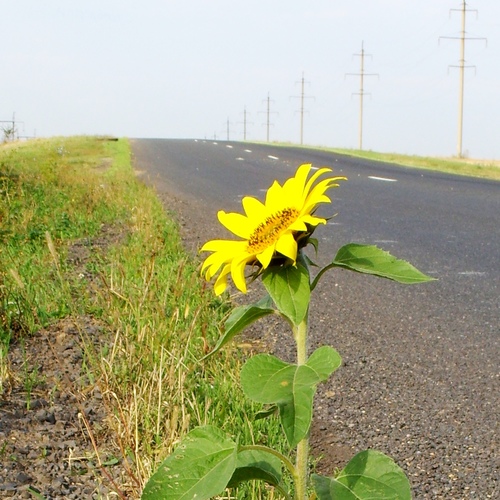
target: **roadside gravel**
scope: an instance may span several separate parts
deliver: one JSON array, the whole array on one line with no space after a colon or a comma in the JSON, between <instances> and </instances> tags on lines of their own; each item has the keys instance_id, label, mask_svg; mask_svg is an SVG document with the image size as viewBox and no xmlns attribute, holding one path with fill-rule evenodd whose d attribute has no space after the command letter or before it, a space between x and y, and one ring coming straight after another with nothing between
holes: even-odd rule
<instances>
[{"instance_id":1,"label":"roadside gravel","mask_svg":"<svg viewBox=\"0 0 500 500\"><path fill-rule=\"evenodd\" d=\"M82 318L61 321L12 346L9 353L11 375L9 388L0 401L0 498L25 499L42 498L46 500L115 498L115 486L127 482L123 461L118 459L113 437L107 433L108 410L105 405L99 388L89 380L82 363L85 357L81 347L82 335L94 342L101 342L103 335L100 325L91 318Z\"/></svg>"}]
</instances>

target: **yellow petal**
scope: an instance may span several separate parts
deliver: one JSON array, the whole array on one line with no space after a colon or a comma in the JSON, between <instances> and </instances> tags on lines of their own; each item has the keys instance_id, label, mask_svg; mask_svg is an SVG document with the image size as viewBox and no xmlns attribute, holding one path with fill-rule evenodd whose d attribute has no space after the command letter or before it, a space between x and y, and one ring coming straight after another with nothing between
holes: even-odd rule
<instances>
[{"instance_id":1,"label":"yellow petal","mask_svg":"<svg viewBox=\"0 0 500 500\"><path fill-rule=\"evenodd\" d=\"M249 226L248 218L242 214L234 213L227 213L223 211L218 211L218 218L222 225L226 227L230 231L234 234L242 238L248 238L250 235L252 230Z\"/></svg>"},{"instance_id":2,"label":"yellow petal","mask_svg":"<svg viewBox=\"0 0 500 500\"><path fill-rule=\"evenodd\" d=\"M247 196L242 199L242 204L246 214L248 218L255 219L264 219L267 213L265 205L257 199L252 197Z\"/></svg>"},{"instance_id":3,"label":"yellow petal","mask_svg":"<svg viewBox=\"0 0 500 500\"><path fill-rule=\"evenodd\" d=\"M227 286L227 278L230 271L231 267L228 263L223 269L217 279L214 285L214 290L216 295L218 296L220 295L226 290Z\"/></svg>"},{"instance_id":4,"label":"yellow petal","mask_svg":"<svg viewBox=\"0 0 500 500\"><path fill-rule=\"evenodd\" d=\"M253 256L246 255L237 259L233 259L231 266L231 276L234 283L237 288L244 293L247 291L245 278L244 273L245 267L247 263Z\"/></svg>"},{"instance_id":5,"label":"yellow petal","mask_svg":"<svg viewBox=\"0 0 500 500\"><path fill-rule=\"evenodd\" d=\"M307 231L307 227L305 223L304 217L301 217L291 224L288 228L289 231L293 231L302 232Z\"/></svg>"},{"instance_id":6,"label":"yellow petal","mask_svg":"<svg viewBox=\"0 0 500 500\"><path fill-rule=\"evenodd\" d=\"M220 251L226 253L237 253L242 251L246 248L247 244L245 241L229 240L210 240L204 244L200 251L200 252L211 251Z\"/></svg>"},{"instance_id":7,"label":"yellow petal","mask_svg":"<svg viewBox=\"0 0 500 500\"><path fill-rule=\"evenodd\" d=\"M302 164L297 170L295 176L289 179L284 183L283 188L287 195L289 197L300 203L305 186L307 178L311 169L312 165L310 164Z\"/></svg>"},{"instance_id":8,"label":"yellow petal","mask_svg":"<svg viewBox=\"0 0 500 500\"><path fill-rule=\"evenodd\" d=\"M297 255L297 243L291 232L282 236L279 240L276 245L276 251L289 258L295 263Z\"/></svg>"},{"instance_id":9,"label":"yellow petal","mask_svg":"<svg viewBox=\"0 0 500 500\"><path fill-rule=\"evenodd\" d=\"M317 179L322 175L328 172L331 172L331 168L324 167L319 169L318 169L310 178L305 186L304 193L306 197L307 195L311 189L312 186Z\"/></svg>"},{"instance_id":10,"label":"yellow petal","mask_svg":"<svg viewBox=\"0 0 500 500\"><path fill-rule=\"evenodd\" d=\"M207 257L203 263L201 271L203 274L205 271L206 279L209 280L215 275L218 270L227 260L221 254L216 252Z\"/></svg>"},{"instance_id":11,"label":"yellow petal","mask_svg":"<svg viewBox=\"0 0 500 500\"><path fill-rule=\"evenodd\" d=\"M288 201L287 198L283 194L283 189L276 180L274 181L271 187L267 190L265 204L267 210L270 215L279 211L285 207Z\"/></svg>"},{"instance_id":12,"label":"yellow petal","mask_svg":"<svg viewBox=\"0 0 500 500\"><path fill-rule=\"evenodd\" d=\"M306 224L313 226L317 226L319 224L326 224L326 219L317 217L309 214L306 214L300 217L301 222L302 221Z\"/></svg>"},{"instance_id":13,"label":"yellow petal","mask_svg":"<svg viewBox=\"0 0 500 500\"><path fill-rule=\"evenodd\" d=\"M274 254L274 245L272 245L268 247L263 251L256 256L259 261L264 269L268 267L271 260Z\"/></svg>"}]
</instances>

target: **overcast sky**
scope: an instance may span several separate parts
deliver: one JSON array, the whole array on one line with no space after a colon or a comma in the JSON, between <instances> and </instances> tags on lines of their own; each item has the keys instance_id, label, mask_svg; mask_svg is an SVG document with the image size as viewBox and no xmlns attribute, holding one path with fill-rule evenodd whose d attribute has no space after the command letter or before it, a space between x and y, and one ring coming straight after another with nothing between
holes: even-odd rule
<instances>
[{"instance_id":1,"label":"overcast sky","mask_svg":"<svg viewBox=\"0 0 500 500\"><path fill-rule=\"evenodd\" d=\"M361 45L364 40L365 60L363 147L376 151L426 155L451 156L456 155L459 90L459 75L460 41L441 37L460 37L462 0L25 0L1 0L0 21L0 120L10 120L15 112L20 134L43 136L82 134L110 134L133 137L194 138L226 139L228 119L230 140L243 140L244 108L247 112L247 140L266 140L266 99L269 92L271 115L270 140L300 143L300 98L302 74L305 80L304 144L356 148L358 144L360 64ZM467 0L467 36L488 39L466 41L465 63L476 68L466 69L463 152L473 158L500 158L500 0Z\"/></svg>"}]
</instances>

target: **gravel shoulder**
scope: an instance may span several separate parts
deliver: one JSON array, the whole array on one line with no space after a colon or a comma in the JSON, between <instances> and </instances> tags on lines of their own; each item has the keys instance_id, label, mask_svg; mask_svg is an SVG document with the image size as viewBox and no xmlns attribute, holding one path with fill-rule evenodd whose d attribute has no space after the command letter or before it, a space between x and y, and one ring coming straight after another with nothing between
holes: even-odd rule
<instances>
[{"instance_id":1,"label":"gravel shoulder","mask_svg":"<svg viewBox=\"0 0 500 500\"><path fill-rule=\"evenodd\" d=\"M115 486L124 482L125 472L123 465L116 457L116 448L113 438L107 431L108 412L99 389L88 377L83 365L85 354L82 349L82 336L98 344L102 339L103 329L93 318L75 318L58 322L19 343L14 344L9 352L11 374L9 390L0 401L0 464L0 498L88 499L117 497L113 494Z\"/></svg>"}]
</instances>

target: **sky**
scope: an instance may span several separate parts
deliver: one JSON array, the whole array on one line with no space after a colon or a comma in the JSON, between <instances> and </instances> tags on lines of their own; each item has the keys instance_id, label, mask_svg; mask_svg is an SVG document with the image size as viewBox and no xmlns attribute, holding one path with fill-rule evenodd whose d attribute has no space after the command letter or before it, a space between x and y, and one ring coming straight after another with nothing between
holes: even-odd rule
<instances>
[{"instance_id":1,"label":"sky","mask_svg":"<svg viewBox=\"0 0 500 500\"><path fill-rule=\"evenodd\" d=\"M300 143L302 77L304 82L303 144L356 149L359 143L361 47L365 47L362 149L426 156L455 156L458 151L459 72L460 48L460 37L462 0L14 0L0 0L0 120L16 119L19 135L43 137L82 134L105 134L133 137L228 139L243 140L245 120L247 141L265 141L267 137L267 97L270 104L269 140ZM500 2L496 0L467 0L465 59L465 82L462 154L471 158L500 159Z\"/></svg>"}]
</instances>

